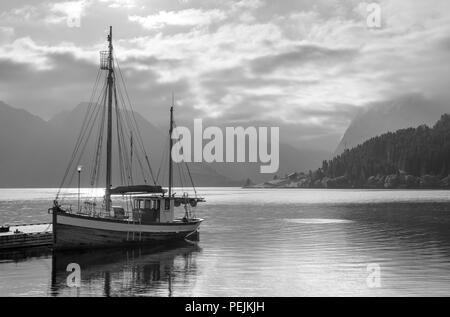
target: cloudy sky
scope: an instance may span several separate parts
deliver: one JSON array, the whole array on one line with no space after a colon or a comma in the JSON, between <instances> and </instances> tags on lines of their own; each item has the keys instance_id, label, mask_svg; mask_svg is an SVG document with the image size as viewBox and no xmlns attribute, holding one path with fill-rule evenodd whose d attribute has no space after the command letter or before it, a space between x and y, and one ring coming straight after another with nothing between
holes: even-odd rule
<instances>
[{"instance_id":1,"label":"cloudy sky","mask_svg":"<svg viewBox=\"0 0 450 317\"><path fill-rule=\"evenodd\" d=\"M357 110L372 102L391 99L403 94L420 93L430 98L446 96L450 79L450 2L446 0L410 0L380 1L382 22L381 29L372 29L367 26L367 3L359 1L309 0L243 0L239 1L215 0L86 0L65 2L30 0L1 0L0 5L0 99L15 107L23 108L46 119L65 109L70 109L80 102L88 100L98 69L98 52L106 47L105 38L109 24L113 26L115 52L125 76L134 108L155 124L167 121L167 107L170 103L171 91L175 92L180 114L186 120L199 116L212 124L244 125L253 124L280 126L283 140L299 147L313 147L333 150Z\"/></svg>"}]
</instances>

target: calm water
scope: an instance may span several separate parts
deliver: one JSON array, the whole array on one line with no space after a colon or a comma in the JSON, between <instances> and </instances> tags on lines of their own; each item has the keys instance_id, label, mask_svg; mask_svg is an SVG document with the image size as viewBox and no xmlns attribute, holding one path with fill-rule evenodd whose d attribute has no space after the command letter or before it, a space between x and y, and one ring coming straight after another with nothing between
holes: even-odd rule
<instances>
[{"instance_id":1,"label":"calm water","mask_svg":"<svg viewBox=\"0 0 450 317\"><path fill-rule=\"evenodd\" d=\"M230 188L203 188L199 191L206 196L208 202L198 208L197 215L207 220L202 224L199 244L183 244L157 249L146 248L75 253L55 253L37 250L27 254L0 254L0 296L130 296L134 295L175 296L334 296L360 295L365 296L441 295L448 296L450 292L450 191L315 190L296 189L276 190L253 190ZM0 189L0 223L24 223L50 221L47 210L55 194L55 189ZM68 288L66 266L73 261L81 266L81 288ZM379 265L381 288L371 288L367 283L369 263Z\"/></svg>"}]
</instances>

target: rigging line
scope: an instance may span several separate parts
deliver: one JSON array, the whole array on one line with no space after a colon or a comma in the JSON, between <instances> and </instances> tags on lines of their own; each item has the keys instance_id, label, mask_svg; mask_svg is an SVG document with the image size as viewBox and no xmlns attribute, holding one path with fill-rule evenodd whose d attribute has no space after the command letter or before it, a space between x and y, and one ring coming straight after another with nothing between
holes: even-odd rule
<instances>
[{"instance_id":1,"label":"rigging line","mask_svg":"<svg viewBox=\"0 0 450 317\"><path fill-rule=\"evenodd\" d=\"M82 138L81 131L84 131L84 127L88 124L88 120L87 122L86 118L89 114L92 108L94 96L97 89L100 77L100 69L97 74L97 78L96 79L91 97L88 104L88 108L86 113L85 115L85 119L83 120L83 124L80 130L80 136L79 134L78 139L77 143L77 145L79 140L81 143L81 136Z\"/></svg>"},{"instance_id":2,"label":"rigging line","mask_svg":"<svg viewBox=\"0 0 450 317\"><path fill-rule=\"evenodd\" d=\"M176 163L177 168L179 176L181 187L183 192L184 190L184 184L183 179L185 179L185 176L183 170L183 165L179 163ZM177 135L177 141L179 142L181 138L181 135ZM170 149L169 151L171 152Z\"/></svg>"},{"instance_id":3,"label":"rigging line","mask_svg":"<svg viewBox=\"0 0 450 317\"><path fill-rule=\"evenodd\" d=\"M100 173L98 172L96 174L94 186L92 187L97 188L99 187L100 179ZM101 150L100 153L98 164L97 171L100 171L101 171L102 167L102 162L101 158L103 150ZM102 137L102 148L103 146L103 135Z\"/></svg>"},{"instance_id":4,"label":"rigging line","mask_svg":"<svg viewBox=\"0 0 450 317\"><path fill-rule=\"evenodd\" d=\"M103 98L100 104L104 105L103 106L102 119L102 127L100 128L101 134L99 138L99 142L97 161L95 165L96 170L95 172L94 183L91 188L98 188L100 174L99 171L101 170L102 162L101 158L102 156L104 135L105 127L104 129L106 118L106 88L104 91Z\"/></svg>"},{"instance_id":5,"label":"rigging line","mask_svg":"<svg viewBox=\"0 0 450 317\"><path fill-rule=\"evenodd\" d=\"M102 163L101 156L102 158L104 137L103 137L105 130L104 125L105 127L106 117L106 108L107 110L106 101L106 86L103 91L104 93L102 102L103 106L103 118L104 122L103 123L103 127L101 128L102 134L101 138L101 142L98 159L96 176L95 179L95 183L94 188L98 188L100 177L100 173L97 171L101 171Z\"/></svg>"},{"instance_id":6,"label":"rigging line","mask_svg":"<svg viewBox=\"0 0 450 317\"><path fill-rule=\"evenodd\" d=\"M86 122L92 107L92 101L94 97L96 89L97 89L99 80L100 78L100 68L97 73L97 75L95 83L92 92L89 104L88 103L88 108L84 117L82 126L78 135L73 152L72 152L70 160L65 172L63 178L61 182L56 196L56 200L58 200L60 193L68 175L69 170L72 165L75 156L77 151L78 151L79 145L84 134Z\"/></svg>"},{"instance_id":7,"label":"rigging line","mask_svg":"<svg viewBox=\"0 0 450 317\"><path fill-rule=\"evenodd\" d=\"M75 146L70 159L69 163L67 167L62 181L60 185L56 199L58 199L60 192L66 181L70 170L76 157L77 153L85 135L86 130L90 123L90 120L87 120L87 118L91 119L92 117L91 112L94 112L97 105L91 102L88 104L88 108L86 112L84 117L82 126L79 133ZM94 109L92 109L93 104L94 105Z\"/></svg>"},{"instance_id":8,"label":"rigging line","mask_svg":"<svg viewBox=\"0 0 450 317\"><path fill-rule=\"evenodd\" d=\"M122 146L121 141L121 140L119 124L120 126L120 120L118 112L119 112L117 100L117 95L116 86L115 84L113 88L115 103L114 101L115 110L116 118L115 116L116 122L116 129L118 146L118 150L119 162L118 161L119 166L120 178L120 184L124 184L123 160ZM115 75L114 78L115 80Z\"/></svg>"},{"instance_id":9,"label":"rigging line","mask_svg":"<svg viewBox=\"0 0 450 317\"><path fill-rule=\"evenodd\" d=\"M128 184L130 184L130 179L129 175L130 175L132 171L131 170L130 158L128 156L128 149L126 141L127 139L127 135L125 129L124 131L122 115L120 111L120 109L118 113L119 117L119 122L120 136L122 144L122 153L124 166L125 174L127 181Z\"/></svg>"},{"instance_id":10,"label":"rigging line","mask_svg":"<svg viewBox=\"0 0 450 317\"><path fill-rule=\"evenodd\" d=\"M197 192L196 187L194 183L194 181L189 167L187 163L185 162L183 163L185 164L189 177L190 181L192 185L195 195L196 196L197 196Z\"/></svg>"},{"instance_id":11,"label":"rigging line","mask_svg":"<svg viewBox=\"0 0 450 317\"><path fill-rule=\"evenodd\" d=\"M125 123L127 129L132 133L134 129L132 122L131 124L131 120L129 117L128 111L126 108L126 106L125 101L120 89L118 89L118 94L124 109L123 112L123 116L125 120L122 121ZM141 172L145 173L145 169ZM128 135L127 136L128 138Z\"/></svg>"},{"instance_id":12,"label":"rigging line","mask_svg":"<svg viewBox=\"0 0 450 317\"><path fill-rule=\"evenodd\" d=\"M183 162L185 165L188 172L189 177L194 191L196 198L197 196L197 191L191 174L190 169L187 163L188 162L183 161ZM177 126L175 122L174 121L173 125L174 123L175 129Z\"/></svg>"},{"instance_id":13,"label":"rigging line","mask_svg":"<svg viewBox=\"0 0 450 317\"><path fill-rule=\"evenodd\" d=\"M95 124L92 124L89 129L88 138L87 138L82 146L80 154L79 153L78 158L75 165L79 165L82 158L84 154L84 152L89 140L89 136L91 135L94 125ZM71 175L68 183L70 184L72 181L75 174L75 169L72 169L72 173ZM98 109L95 115L94 116L95 118L94 123L98 115L100 107Z\"/></svg>"},{"instance_id":14,"label":"rigging line","mask_svg":"<svg viewBox=\"0 0 450 317\"><path fill-rule=\"evenodd\" d=\"M106 98L106 94L102 93L104 94L99 94L99 95L95 103L95 106L90 114L90 117L85 127L84 134L78 146L77 153L79 149L79 148L83 143L83 141L86 145L89 140L90 135L96 121L99 112L102 108L101 106L103 102L102 99ZM73 159L74 161L77 156L76 153ZM106 87L106 83L103 87L104 88ZM81 159L81 155L78 160L78 161ZM85 144L84 147L86 146Z\"/></svg>"},{"instance_id":15,"label":"rigging line","mask_svg":"<svg viewBox=\"0 0 450 317\"><path fill-rule=\"evenodd\" d=\"M97 144L97 151L95 161L93 174L91 180L91 185L94 185L95 180L98 178L98 171L100 171L101 160L103 145L104 134L106 118L106 97L105 99L102 114L102 120L99 132Z\"/></svg>"},{"instance_id":16,"label":"rigging line","mask_svg":"<svg viewBox=\"0 0 450 317\"><path fill-rule=\"evenodd\" d=\"M183 168L180 168L180 164L176 164L177 166L178 171L179 175L180 182L181 186L183 192L184 191L183 178L183 174L181 170Z\"/></svg>"},{"instance_id":17,"label":"rigging line","mask_svg":"<svg viewBox=\"0 0 450 317\"><path fill-rule=\"evenodd\" d=\"M146 175L144 166L140 157L140 156L136 154L137 161L141 170L144 183L147 184L148 181Z\"/></svg>"},{"instance_id":18,"label":"rigging line","mask_svg":"<svg viewBox=\"0 0 450 317\"><path fill-rule=\"evenodd\" d=\"M130 160L132 160L128 157L128 153L127 142L124 140L128 140L128 135L126 130L125 128L124 130L124 124L127 125L126 117L126 113L125 116L125 121L123 118L123 112L124 112L128 111L124 108L123 110L119 112L120 124L122 143L124 146L124 150L126 154L127 155L124 155L126 165L130 172L131 173L127 175L131 175L132 172ZM119 94L119 98L120 96L122 101L123 101L123 97L121 95L120 89L119 91L118 89ZM132 134L132 130L127 126L125 126L126 129L127 127L130 131L131 136ZM145 169L142 169L142 173L145 173Z\"/></svg>"},{"instance_id":19,"label":"rigging line","mask_svg":"<svg viewBox=\"0 0 450 317\"><path fill-rule=\"evenodd\" d=\"M101 123L99 127L97 141L97 147L96 154L94 158L92 174L91 175L91 186L93 186L95 181L97 177L99 163L100 157L101 159L103 140L103 136L105 124L106 110L106 94L104 94L104 97L101 103L103 104L102 109Z\"/></svg>"},{"instance_id":20,"label":"rigging line","mask_svg":"<svg viewBox=\"0 0 450 317\"><path fill-rule=\"evenodd\" d=\"M125 184L126 174L126 167L124 161L124 155L123 144L123 139L120 127L120 123L118 117L118 110L116 107L116 115L117 135L118 142L119 160L119 168L120 174L121 184Z\"/></svg>"},{"instance_id":21,"label":"rigging line","mask_svg":"<svg viewBox=\"0 0 450 317\"><path fill-rule=\"evenodd\" d=\"M188 184L186 185L187 187L189 183L188 178L186 174L187 174L184 167L183 162L177 163L178 167L179 165L179 170L181 174L182 179L184 180L185 184ZM184 190L184 186L182 186L183 188L183 192Z\"/></svg>"},{"instance_id":22,"label":"rigging line","mask_svg":"<svg viewBox=\"0 0 450 317\"><path fill-rule=\"evenodd\" d=\"M192 177L189 167L186 162L184 162L187 169L190 180L195 194L196 197L197 195L197 191Z\"/></svg>"},{"instance_id":23,"label":"rigging line","mask_svg":"<svg viewBox=\"0 0 450 317\"><path fill-rule=\"evenodd\" d=\"M165 164L166 161L167 163L168 153L169 151L167 150L163 152L164 156L163 161L161 173L163 177L162 178L161 183L163 183L167 181L168 177L168 164ZM168 150L168 147L167 148Z\"/></svg>"},{"instance_id":24,"label":"rigging line","mask_svg":"<svg viewBox=\"0 0 450 317\"><path fill-rule=\"evenodd\" d=\"M97 112L95 114L93 117L92 123L87 131L88 131L88 137L86 138L81 150L80 154L78 155L78 159L76 162L77 164L75 165L79 165L80 162L85 150L89 140L89 136L91 135L94 125L94 124L97 119L97 115L98 117L100 107L96 107ZM75 174L75 169L73 169L73 171L69 180L69 183L71 183Z\"/></svg>"},{"instance_id":25,"label":"rigging line","mask_svg":"<svg viewBox=\"0 0 450 317\"><path fill-rule=\"evenodd\" d=\"M161 168L166 165L162 163L165 162L166 162L167 157L167 153L168 151L163 151L163 155L161 157L161 162L160 162L157 174L156 181L158 182L161 169ZM169 140L166 139L164 146L164 149L166 149L170 146L168 146ZM169 150L170 153L170 148Z\"/></svg>"},{"instance_id":26,"label":"rigging line","mask_svg":"<svg viewBox=\"0 0 450 317\"><path fill-rule=\"evenodd\" d=\"M133 185L133 171L132 167L133 159L133 134L131 131L130 140L130 181Z\"/></svg>"},{"instance_id":27,"label":"rigging line","mask_svg":"<svg viewBox=\"0 0 450 317\"><path fill-rule=\"evenodd\" d=\"M131 102L128 93L124 79L122 73L118 60L115 57L115 61L117 65L119 72L120 77L124 88L125 94L127 98L130 110L131 110L131 114L136 125L136 126L138 141L141 145L143 153L144 153L147 164L153 181L156 186L156 183L151 166L149 158L145 149L145 148L140 131L139 131L137 122Z\"/></svg>"},{"instance_id":28,"label":"rigging line","mask_svg":"<svg viewBox=\"0 0 450 317\"><path fill-rule=\"evenodd\" d=\"M127 179L127 183L129 186L129 179L128 175L130 174L130 166L129 159L127 155L128 153L128 149L125 140L126 133L123 128L123 124L122 113L118 105L117 92L116 86L114 90L116 102L116 115L117 127L119 143L119 152L121 160L121 171L123 175L123 179L122 182L125 183L125 179Z\"/></svg>"},{"instance_id":29,"label":"rigging line","mask_svg":"<svg viewBox=\"0 0 450 317\"><path fill-rule=\"evenodd\" d=\"M131 131L133 131L134 127L132 123L131 119L129 115L129 111L125 109L124 112L125 121L124 121L127 125L128 129ZM147 185L147 178L145 177L146 173L146 171L144 167L140 156L139 153L136 153L136 157L140 167L144 181ZM123 104L125 107L125 102L122 95L120 90L118 90L119 93L119 97L121 97ZM145 148L143 151L141 148L141 151L145 152ZM148 175L151 176L151 174Z\"/></svg>"},{"instance_id":30,"label":"rigging line","mask_svg":"<svg viewBox=\"0 0 450 317\"><path fill-rule=\"evenodd\" d=\"M94 86L91 94L91 98L90 98L87 111L83 120L83 124L78 135L73 152L72 153L69 165L67 167L59 189L58 192L56 199L58 199L58 197L64 184L71 165L72 163L78 147L82 137L82 133L86 124L87 118L92 107L92 101L93 99L98 86L98 84L100 77L100 70L98 70Z\"/></svg>"},{"instance_id":31,"label":"rigging line","mask_svg":"<svg viewBox=\"0 0 450 317\"><path fill-rule=\"evenodd\" d=\"M118 60L115 58L116 63L118 68L121 81L118 83L121 83L124 89L125 95L127 99L128 103L128 104L124 101L123 103L126 108L128 106L130 109L131 114L133 115L136 126L137 127L138 127L137 122L134 116L134 112L128 93L125 82ZM138 140L141 144L143 147L143 143L142 138L138 129Z\"/></svg>"},{"instance_id":32,"label":"rigging line","mask_svg":"<svg viewBox=\"0 0 450 317\"><path fill-rule=\"evenodd\" d=\"M140 153L136 153L137 162L138 162L142 175L144 181L147 185L147 182L146 171L142 162L142 160L139 154ZM127 139L128 137L128 136L125 131L124 134L125 135ZM125 114L125 123L127 123L126 116Z\"/></svg>"},{"instance_id":33,"label":"rigging line","mask_svg":"<svg viewBox=\"0 0 450 317\"><path fill-rule=\"evenodd\" d=\"M150 171L150 172L154 185L157 185L155 178L153 174L153 173L150 162L148 155L145 155L145 160L146 158L147 165Z\"/></svg>"},{"instance_id":34,"label":"rigging line","mask_svg":"<svg viewBox=\"0 0 450 317\"><path fill-rule=\"evenodd\" d=\"M127 142L129 138L128 137L127 132L124 128L122 119L121 120L121 128L122 142L124 145L124 150L125 156L124 154L125 162L125 166L127 170L127 180L128 184L133 184L133 179L132 177L133 173L131 160L133 159L127 154L131 153L132 156L132 149L128 150L128 146ZM122 118L122 114L121 117Z\"/></svg>"},{"instance_id":35,"label":"rigging line","mask_svg":"<svg viewBox=\"0 0 450 317\"><path fill-rule=\"evenodd\" d=\"M117 135L119 163L120 180L121 184L124 184L123 165L123 160L122 149L120 133L119 124L119 120L118 109L117 100L116 87L115 84L113 88L115 101L114 103L115 107L116 119L116 131Z\"/></svg>"},{"instance_id":36,"label":"rigging line","mask_svg":"<svg viewBox=\"0 0 450 317\"><path fill-rule=\"evenodd\" d=\"M187 175L187 173L185 167L183 163L180 163L182 171L183 171L183 179L184 179L186 184L189 184L189 179Z\"/></svg>"},{"instance_id":37,"label":"rigging line","mask_svg":"<svg viewBox=\"0 0 450 317\"><path fill-rule=\"evenodd\" d=\"M135 131L139 132L139 129L133 125L132 120L130 114L131 110L125 110L125 121L130 131ZM145 175L146 171L141 161L141 157L140 157L139 153L135 153L141 168L141 172ZM151 167L148 166L149 162L147 162L147 164L149 171L148 175L154 180L154 178L152 172ZM140 147L140 149L145 156L146 152L141 143L137 142ZM121 94L119 90L119 94L122 98L122 102L126 108L126 104L122 94Z\"/></svg>"}]
</instances>

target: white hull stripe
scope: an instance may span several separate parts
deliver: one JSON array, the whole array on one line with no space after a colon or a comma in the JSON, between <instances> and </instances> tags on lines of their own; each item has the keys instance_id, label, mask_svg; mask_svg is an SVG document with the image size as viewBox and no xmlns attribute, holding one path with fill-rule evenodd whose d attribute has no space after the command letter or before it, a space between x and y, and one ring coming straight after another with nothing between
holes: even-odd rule
<instances>
[{"instance_id":1,"label":"white hull stripe","mask_svg":"<svg viewBox=\"0 0 450 317\"><path fill-rule=\"evenodd\" d=\"M190 232L194 231L200 226L200 222L195 223L191 224L173 225L169 226L159 225L147 225L127 223L112 222L97 220L86 219L75 217L66 217L58 214L57 219L57 223L72 226L89 228L93 229L126 232L161 233L167 233Z\"/></svg>"}]
</instances>

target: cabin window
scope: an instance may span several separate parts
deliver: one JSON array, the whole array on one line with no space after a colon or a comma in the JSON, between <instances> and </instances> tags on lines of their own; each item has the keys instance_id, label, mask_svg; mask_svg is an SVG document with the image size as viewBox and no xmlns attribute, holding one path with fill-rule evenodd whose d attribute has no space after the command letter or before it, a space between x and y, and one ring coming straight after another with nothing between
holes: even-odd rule
<instances>
[{"instance_id":1,"label":"cabin window","mask_svg":"<svg viewBox=\"0 0 450 317\"><path fill-rule=\"evenodd\" d=\"M165 210L170 210L170 199L165 199Z\"/></svg>"},{"instance_id":2,"label":"cabin window","mask_svg":"<svg viewBox=\"0 0 450 317\"><path fill-rule=\"evenodd\" d=\"M159 200L152 200L152 203L151 208L156 211L159 211L160 207L160 203Z\"/></svg>"},{"instance_id":3,"label":"cabin window","mask_svg":"<svg viewBox=\"0 0 450 317\"><path fill-rule=\"evenodd\" d=\"M152 207L152 201L150 200L145 200L145 209L151 209Z\"/></svg>"}]
</instances>

